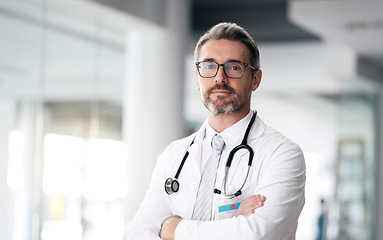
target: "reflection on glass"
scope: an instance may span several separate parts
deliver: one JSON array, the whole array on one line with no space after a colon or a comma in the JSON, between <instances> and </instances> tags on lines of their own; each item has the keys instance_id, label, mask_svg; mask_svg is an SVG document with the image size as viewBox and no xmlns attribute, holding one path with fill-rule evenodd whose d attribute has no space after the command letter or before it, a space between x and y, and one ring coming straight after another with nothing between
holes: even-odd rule
<instances>
[{"instance_id":1,"label":"reflection on glass","mask_svg":"<svg viewBox=\"0 0 383 240\"><path fill-rule=\"evenodd\" d=\"M336 176L335 197L331 216L333 235L335 239L374 239L376 219L376 192L375 171L377 164L377 157L375 148L376 132L377 125L375 121L377 114L377 99L374 92L365 91L360 88L355 88L357 93L344 93L340 99L340 122L340 139L337 146L338 150L335 171ZM350 86L351 82L346 82Z\"/></svg>"},{"instance_id":2,"label":"reflection on glass","mask_svg":"<svg viewBox=\"0 0 383 240\"><path fill-rule=\"evenodd\" d=\"M111 200L117 198L122 198L126 196L127 192L127 147L123 142L114 140L100 139L90 139L87 143L86 150L87 162L87 166L85 174L85 185L84 194L87 199L100 200Z\"/></svg>"},{"instance_id":3,"label":"reflection on glass","mask_svg":"<svg viewBox=\"0 0 383 240\"><path fill-rule=\"evenodd\" d=\"M82 240L82 228L81 224L69 221L54 221L44 224L43 229L41 235L42 240L69 240L67 239L76 240Z\"/></svg>"},{"instance_id":4,"label":"reflection on glass","mask_svg":"<svg viewBox=\"0 0 383 240\"><path fill-rule=\"evenodd\" d=\"M15 130L10 133L9 138L9 152L8 169L8 173L7 177L8 183L9 188L13 190L19 190L23 182L22 172L23 166L23 161L25 152L24 151L24 140L25 142L24 136L22 132L18 130Z\"/></svg>"},{"instance_id":5,"label":"reflection on glass","mask_svg":"<svg viewBox=\"0 0 383 240\"><path fill-rule=\"evenodd\" d=\"M122 239L124 235L124 207L123 200L127 192L127 149L126 144L120 141L107 139L85 139L80 137L55 134L49 134L45 137L44 154L45 165L43 176L43 189L46 194L47 215L43 223L42 240L71 239L84 239L88 240L107 239Z\"/></svg>"},{"instance_id":6,"label":"reflection on glass","mask_svg":"<svg viewBox=\"0 0 383 240\"><path fill-rule=\"evenodd\" d=\"M7 183L9 188L0 197L9 200L9 213L4 214L8 232L0 231L0 239L42 239L47 240L72 239L108 239L115 240L123 238L124 215L125 211L124 198L127 192L126 173L127 146L121 142L121 101L123 92L126 26L125 21L111 17L112 12L86 1L37 1L5 0L0 3L0 98L11 105L15 116L5 116L13 121L16 130L9 135L9 155L7 171ZM92 130L92 122L99 122Z\"/></svg>"},{"instance_id":7,"label":"reflection on glass","mask_svg":"<svg viewBox=\"0 0 383 240\"><path fill-rule=\"evenodd\" d=\"M56 196L62 196L75 198L81 197L83 186L82 179L83 179L81 167L84 156L84 139L73 136L66 136L54 134L49 134L45 137L44 146L44 158L45 166L43 176L43 191L49 195Z\"/></svg>"}]
</instances>

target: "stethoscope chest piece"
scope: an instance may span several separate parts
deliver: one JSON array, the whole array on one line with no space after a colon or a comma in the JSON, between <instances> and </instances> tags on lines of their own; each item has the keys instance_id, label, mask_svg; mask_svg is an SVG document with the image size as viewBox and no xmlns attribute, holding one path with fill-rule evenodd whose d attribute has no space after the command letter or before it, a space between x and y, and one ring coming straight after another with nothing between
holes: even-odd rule
<instances>
[{"instance_id":1,"label":"stethoscope chest piece","mask_svg":"<svg viewBox=\"0 0 383 240\"><path fill-rule=\"evenodd\" d=\"M174 193L178 192L179 188L179 183L177 179L173 178L168 178L165 182L165 190L168 195L170 195Z\"/></svg>"}]
</instances>

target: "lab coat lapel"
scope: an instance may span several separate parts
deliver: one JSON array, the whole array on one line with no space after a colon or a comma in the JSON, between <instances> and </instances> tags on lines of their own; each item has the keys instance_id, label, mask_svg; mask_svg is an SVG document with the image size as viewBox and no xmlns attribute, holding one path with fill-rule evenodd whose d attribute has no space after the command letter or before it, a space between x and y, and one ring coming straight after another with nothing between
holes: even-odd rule
<instances>
[{"instance_id":1,"label":"lab coat lapel","mask_svg":"<svg viewBox=\"0 0 383 240\"><path fill-rule=\"evenodd\" d=\"M185 168L184 176L186 179L185 183L189 185L183 187L187 189L184 193L183 198L188 200L183 203L185 218L188 219L192 219L193 212L199 184L201 177L201 167L202 145L203 139L205 135L205 122L197 133L194 142L195 143L188 148L189 154L189 158L185 163Z\"/></svg>"},{"instance_id":2,"label":"lab coat lapel","mask_svg":"<svg viewBox=\"0 0 383 240\"><path fill-rule=\"evenodd\" d=\"M233 176L237 176L237 174L245 174L247 170L247 165L249 160L248 155L248 151L243 150L237 153L233 160L230 170L231 178L229 178L228 183L236 185L233 181ZM257 150L253 141L262 135L264 130L265 130L265 126L259 117L257 116L255 121L252 126L247 140L247 144L252 148L254 152L253 163L257 160ZM238 184L240 185L243 183L241 182ZM240 186L234 186L237 188ZM238 170L239 166L241 166L240 169L239 168Z\"/></svg>"},{"instance_id":3,"label":"lab coat lapel","mask_svg":"<svg viewBox=\"0 0 383 240\"><path fill-rule=\"evenodd\" d=\"M264 132L266 127L265 126L261 119L257 116L256 115L256 119L255 122L254 122L249 134L247 142L251 147L252 145L252 140L253 140L260 137L263 133Z\"/></svg>"},{"instance_id":4,"label":"lab coat lapel","mask_svg":"<svg viewBox=\"0 0 383 240\"><path fill-rule=\"evenodd\" d=\"M193 162L198 170L199 179L201 176L201 165L202 149L202 145L204 137L205 137L206 121L205 122L201 127L197 133L194 142L194 144L190 146L188 150L189 152L189 157L192 162L193 160Z\"/></svg>"}]
</instances>

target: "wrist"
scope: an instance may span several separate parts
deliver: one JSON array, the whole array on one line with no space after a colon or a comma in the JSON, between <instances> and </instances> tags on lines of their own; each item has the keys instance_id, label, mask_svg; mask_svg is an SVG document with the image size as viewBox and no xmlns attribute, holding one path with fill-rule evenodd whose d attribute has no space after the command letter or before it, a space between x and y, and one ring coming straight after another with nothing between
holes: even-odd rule
<instances>
[{"instance_id":1,"label":"wrist","mask_svg":"<svg viewBox=\"0 0 383 240\"><path fill-rule=\"evenodd\" d=\"M174 240L175 238L175 231L179 223L182 219L180 216L176 215L172 215L164 221L161 227L160 236L163 240Z\"/></svg>"}]
</instances>

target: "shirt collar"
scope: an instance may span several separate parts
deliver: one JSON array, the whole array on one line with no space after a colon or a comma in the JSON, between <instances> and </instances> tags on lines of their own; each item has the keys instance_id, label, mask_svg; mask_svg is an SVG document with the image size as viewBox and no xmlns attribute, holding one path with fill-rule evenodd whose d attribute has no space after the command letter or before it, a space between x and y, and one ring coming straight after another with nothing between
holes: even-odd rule
<instances>
[{"instance_id":1,"label":"shirt collar","mask_svg":"<svg viewBox=\"0 0 383 240\"><path fill-rule=\"evenodd\" d=\"M212 139L215 134L217 134L217 132L212 128L208 122L207 123L206 125L205 138L209 146L211 147L211 145ZM225 142L225 139L224 140Z\"/></svg>"},{"instance_id":2,"label":"shirt collar","mask_svg":"<svg viewBox=\"0 0 383 240\"><path fill-rule=\"evenodd\" d=\"M251 110L246 116L231 126L220 133L224 141L226 146L229 147L237 145L241 143L247 127L248 123L249 123L251 118L254 113L255 112ZM209 144L210 143L213 137L213 136L218 133L207 123L205 137Z\"/></svg>"}]
</instances>

